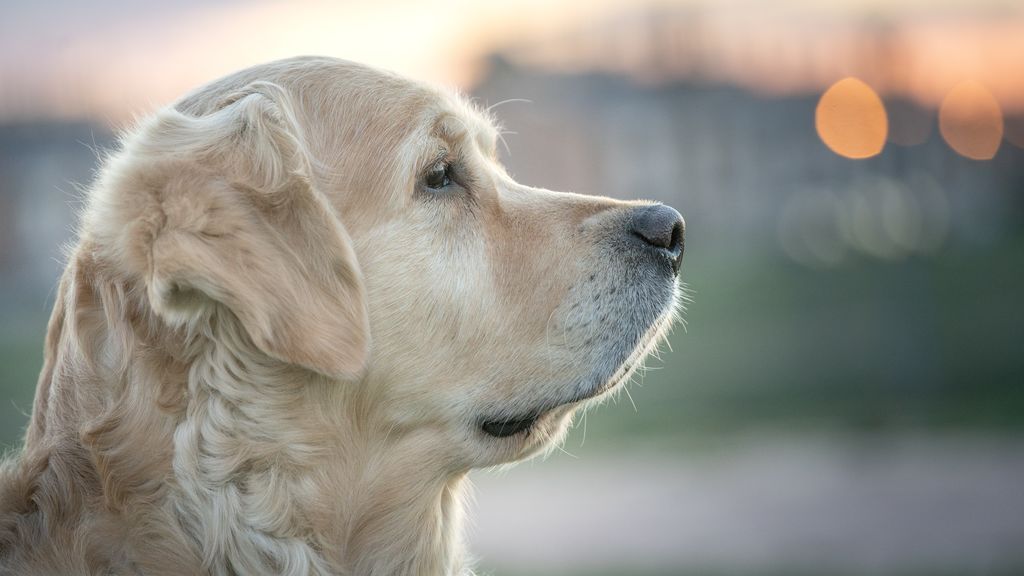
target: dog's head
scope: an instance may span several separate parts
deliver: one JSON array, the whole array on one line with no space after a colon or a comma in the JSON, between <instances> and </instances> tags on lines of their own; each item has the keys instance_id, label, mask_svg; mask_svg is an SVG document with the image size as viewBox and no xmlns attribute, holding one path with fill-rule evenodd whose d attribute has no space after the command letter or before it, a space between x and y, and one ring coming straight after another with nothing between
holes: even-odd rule
<instances>
[{"instance_id":1,"label":"dog's head","mask_svg":"<svg viewBox=\"0 0 1024 576\"><path fill-rule=\"evenodd\" d=\"M497 161L498 132L488 117L456 95L354 64L324 59L301 59L253 68L203 88L145 123L126 143L127 159L109 169L114 189L139 191L97 199L85 228L136 270L155 315L174 328L210 338L226 337L207 326L212 313L241 326L239 348L251 347L267 365L297 366L350 391L349 406L337 406L382 435L423 437L457 469L522 459L559 439L576 409L618 387L664 334L677 304L677 276L683 249L683 220L674 209L648 202L629 202L537 189L516 183Z\"/></svg>"}]
</instances>

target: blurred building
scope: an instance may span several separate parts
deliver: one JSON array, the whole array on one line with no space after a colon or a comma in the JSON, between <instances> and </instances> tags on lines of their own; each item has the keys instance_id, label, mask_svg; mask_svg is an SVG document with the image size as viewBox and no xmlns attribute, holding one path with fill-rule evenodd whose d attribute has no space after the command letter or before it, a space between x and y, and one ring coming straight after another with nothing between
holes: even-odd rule
<instances>
[{"instance_id":1,"label":"blurred building","mask_svg":"<svg viewBox=\"0 0 1024 576\"><path fill-rule=\"evenodd\" d=\"M1019 232L1024 222L1024 150L1004 142L993 161L981 162L959 157L942 139L935 128L937 112L901 99L887 103L894 126L907 121L924 136L911 146L889 143L879 157L854 161L831 152L817 136L813 119L818 94L788 97L759 95L736 87L691 81L643 85L627 77L596 73L555 74L520 68L501 56L493 56L487 77L472 92L484 107L497 104L494 112L508 128L506 162L514 176L531 185L623 198L649 198L678 206L690 221L689 233L705 250L781 250L807 265L830 266L856 255L892 260L935 252L945 245L984 246L1004 235Z\"/></svg>"}]
</instances>

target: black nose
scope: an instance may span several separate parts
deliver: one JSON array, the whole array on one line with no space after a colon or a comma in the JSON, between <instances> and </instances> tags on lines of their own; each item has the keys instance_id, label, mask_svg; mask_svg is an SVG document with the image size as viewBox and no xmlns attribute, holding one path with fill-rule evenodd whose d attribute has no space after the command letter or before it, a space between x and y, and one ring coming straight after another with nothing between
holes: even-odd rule
<instances>
[{"instance_id":1,"label":"black nose","mask_svg":"<svg viewBox=\"0 0 1024 576\"><path fill-rule=\"evenodd\" d=\"M682 217L679 212L668 206L661 204L655 204L634 209L631 224L631 232L649 245L664 252L671 260L673 271L677 274L682 259L684 248L684 235L685 225Z\"/></svg>"}]
</instances>

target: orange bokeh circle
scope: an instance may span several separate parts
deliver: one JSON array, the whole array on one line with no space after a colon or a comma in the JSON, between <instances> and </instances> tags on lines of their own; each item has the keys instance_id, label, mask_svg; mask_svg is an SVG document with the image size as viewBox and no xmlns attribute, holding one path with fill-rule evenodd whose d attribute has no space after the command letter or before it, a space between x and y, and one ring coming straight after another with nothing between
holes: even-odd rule
<instances>
[{"instance_id":1,"label":"orange bokeh circle","mask_svg":"<svg viewBox=\"0 0 1024 576\"><path fill-rule=\"evenodd\" d=\"M879 154L885 146L888 129L888 120L884 105L876 92L864 82L856 78L848 77L833 84L821 97L816 108L815 123L819 137L831 150L844 157L856 159L868 158Z\"/></svg>"},{"instance_id":2,"label":"orange bokeh circle","mask_svg":"<svg viewBox=\"0 0 1024 576\"><path fill-rule=\"evenodd\" d=\"M1001 144L1004 128L1002 111L998 103L989 91L980 82L966 81L958 84L945 96L939 111L939 125L941 134L950 147L963 156L977 160L987 160L994 157Z\"/></svg>"}]
</instances>

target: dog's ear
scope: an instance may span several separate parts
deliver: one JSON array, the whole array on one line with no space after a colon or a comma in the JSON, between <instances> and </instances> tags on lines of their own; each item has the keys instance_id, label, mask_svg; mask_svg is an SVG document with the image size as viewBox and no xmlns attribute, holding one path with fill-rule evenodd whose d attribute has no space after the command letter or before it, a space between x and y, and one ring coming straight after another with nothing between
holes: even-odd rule
<instances>
[{"instance_id":1,"label":"dog's ear","mask_svg":"<svg viewBox=\"0 0 1024 576\"><path fill-rule=\"evenodd\" d=\"M135 152L161 165L160 174L149 186L155 186L159 215L151 215L147 291L153 309L168 322L181 326L208 315L215 303L232 311L256 347L272 357L329 375L353 378L363 370L368 356L369 334L364 285L349 237L326 197L314 186L313 160L287 93L273 84L252 84L210 114L194 118L169 108L159 113L134 142Z\"/></svg>"}]
</instances>

